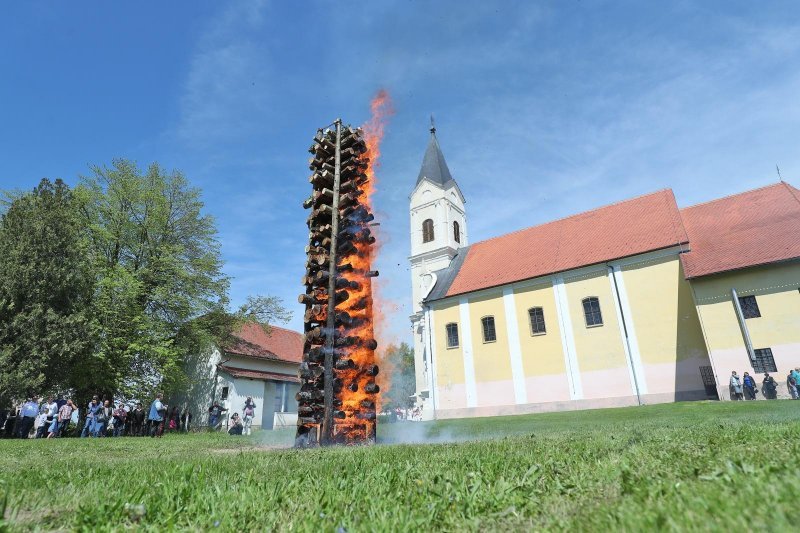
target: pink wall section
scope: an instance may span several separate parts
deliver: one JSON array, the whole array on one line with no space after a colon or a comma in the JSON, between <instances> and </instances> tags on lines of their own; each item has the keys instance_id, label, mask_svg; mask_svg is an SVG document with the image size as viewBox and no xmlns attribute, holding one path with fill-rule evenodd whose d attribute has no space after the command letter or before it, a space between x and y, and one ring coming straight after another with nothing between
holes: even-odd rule
<instances>
[{"instance_id":1,"label":"pink wall section","mask_svg":"<svg viewBox=\"0 0 800 533\"><path fill-rule=\"evenodd\" d=\"M581 379L583 391L583 397L586 399L594 399L624 397L636 393L632 388L629 371L626 365L621 367L587 372L581 372Z\"/></svg>"},{"instance_id":2,"label":"pink wall section","mask_svg":"<svg viewBox=\"0 0 800 533\"><path fill-rule=\"evenodd\" d=\"M700 372L700 366L710 366L709 358L704 357L681 360L675 363L644 364L644 370L648 393L652 394L669 393L676 391L682 391L703 390L704 386Z\"/></svg>"},{"instance_id":3,"label":"pink wall section","mask_svg":"<svg viewBox=\"0 0 800 533\"><path fill-rule=\"evenodd\" d=\"M439 409L454 409L467 408L465 384L458 384L456 385L448 385L444 387L438 387L437 389Z\"/></svg>"},{"instance_id":4,"label":"pink wall section","mask_svg":"<svg viewBox=\"0 0 800 533\"><path fill-rule=\"evenodd\" d=\"M530 403L539 403L557 401L567 401L570 399L569 384L566 374L557 374L555 375L548 375L527 377L525 381L527 392L527 401Z\"/></svg>"},{"instance_id":5,"label":"pink wall section","mask_svg":"<svg viewBox=\"0 0 800 533\"><path fill-rule=\"evenodd\" d=\"M476 383L477 401L477 405L481 407L486 406L490 406L511 405L515 404L514 385L512 380L502 380L504 381L482 382Z\"/></svg>"}]
</instances>

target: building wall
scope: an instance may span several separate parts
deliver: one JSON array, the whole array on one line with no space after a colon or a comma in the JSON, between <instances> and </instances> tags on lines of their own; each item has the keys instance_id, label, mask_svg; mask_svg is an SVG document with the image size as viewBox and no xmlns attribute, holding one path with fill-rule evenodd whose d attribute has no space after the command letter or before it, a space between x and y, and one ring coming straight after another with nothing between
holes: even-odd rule
<instances>
[{"instance_id":1,"label":"building wall","mask_svg":"<svg viewBox=\"0 0 800 533\"><path fill-rule=\"evenodd\" d=\"M632 393L625 351L620 333L620 326L615 313L614 297L606 268L579 275L564 275L565 286L569 303L569 309L584 398L588 399L609 397L628 396ZM601 326L586 326L583 308L583 300L588 297L598 297L603 321Z\"/></svg>"},{"instance_id":2,"label":"building wall","mask_svg":"<svg viewBox=\"0 0 800 533\"><path fill-rule=\"evenodd\" d=\"M433 311L435 316L433 341L436 370L435 376L437 409L452 409L466 407L467 403L465 371L463 357L465 338L465 333L459 318L459 305L457 300L450 300L441 304L437 304ZM448 323L458 323L459 339L459 347L447 348L445 328Z\"/></svg>"},{"instance_id":3,"label":"building wall","mask_svg":"<svg viewBox=\"0 0 800 533\"><path fill-rule=\"evenodd\" d=\"M690 286L683 276L677 249L646 254L609 265L599 265L433 302L433 353L438 417L477 416L651 403L706 398L699 367L710 365ZM598 297L604 322L598 326L586 326L582 302L586 297ZM527 311L533 306L544 309L546 333L533 335ZM481 318L494 316L497 341L484 343ZM447 323L458 323L460 347L447 349L445 328Z\"/></svg>"},{"instance_id":4,"label":"building wall","mask_svg":"<svg viewBox=\"0 0 800 533\"><path fill-rule=\"evenodd\" d=\"M562 333L560 329L552 281L548 278L535 285L518 288L514 292L514 301L516 309L517 328L520 346L527 402L538 403L570 400L570 394L566 374L567 370L562 347ZM534 307L542 307L546 330L544 334L532 334L528 310Z\"/></svg>"},{"instance_id":5,"label":"building wall","mask_svg":"<svg viewBox=\"0 0 800 533\"><path fill-rule=\"evenodd\" d=\"M256 404L253 426L266 428L278 427L283 424L292 425L296 422L296 401L293 397L298 385L292 383L293 389L287 404L293 407L293 413L275 413L275 382L256 379L234 378L222 370L217 373L217 364L222 363L233 367L285 374L293 376L297 374L299 364L237 356L227 354L223 357L216 348L209 352L189 358L185 366L190 385L187 393L170 400L178 405L186 405L193 415L193 425L196 427L208 424L208 409L215 399L224 407L228 409L223 418L225 422L236 411L242 417L244 404L247 397L251 396ZM228 387L228 398L222 401L223 387Z\"/></svg>"},{"instance_id":6,"label":"building wall","mask_svg":"<svg viewBox=\"0 0 800 533\"><path fill-rule=\"evenodd\" d=\"M685 279L681 263L677 254L664 257L630 263L622 268L625 286L632 311L629 328L636 336L644 374L642 379L650 395L675 395L676 401L693 395L701 399L706 394L699 367L711 365L709 359L698 314L695 307L690 284Z\"/></svg>"},{"instance_id":7,"label":"building wall","mask_svg":"<svg viewBox=\"0 0 800 533\"><path fill-rule=\"evenodd\" d=\"M746 319L754 349L771 348L777 369L773 376L779 382L778 393L787 398L786 377L790 369L800 365L800 262L794 262L770 265L715 275L691 280L692 286L706 341L717 378L721 398L730 399L728 383L732 369L741 376L745 372L754 373L737 318L730 290L735 289L740 297L754 295L762 317ZM759 375L757 381L761 382L763 375Z\"/></svg>"},{"instance_id":8,"label":"building wall","mask_svg":"<svg viewBox=\"0 0 800 533\"><path fill-rule=\"evenodd\" d=\"M502 292L498 291L483 296L470 298L468 303L475 381L476 407L507 405L515 404L513 376L512 377L506 319L503 305ZM483 317L494 317L496 340L491 342L484 342L482 323Z\"/></svg>"}]
</instances>

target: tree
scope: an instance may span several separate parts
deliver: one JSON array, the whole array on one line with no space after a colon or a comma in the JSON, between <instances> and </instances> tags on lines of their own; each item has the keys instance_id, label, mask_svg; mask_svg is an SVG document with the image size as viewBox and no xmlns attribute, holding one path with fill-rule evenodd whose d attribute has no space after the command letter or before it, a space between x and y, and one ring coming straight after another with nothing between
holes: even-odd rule
<instances>
[{"instance_id":1,"label":"tree","mask_svg":"<svg viewBox=\"0 0 800 533\"><path fill-rule=\"evenodd\" d=\"M224 316L228 302L229 279L223 273L215 222L211 216L204 214L199 189L191 187L180 172L165 173L158 164L152 164L142 173L131 160L118 159L109 167L92 167L92 175L82 178L77 192L82 198L82 210L97 279L93 310L101 332L95 354L98 361L95 370L76 386L81 390L108 390L126 397L141 398L151 394L156 387L175 387L180 385L182 349L186 347L186 337L198 328L186 325L203 316Z\"/></svg>"},{"instance_id":2,"label":"tree","mask_svg":"<svg viewBox=\"0 0 800 533\"><path fill-rule=\"evenodd\" d=\"M35 392L65 388L76 366L86 364L91 356L94 330L92 326L90 310L93 286L93 281L76 198L64 182L44 179L31 193L14 195L0 222L0 397L17 398Z\"/></svg>"},{"instance_id":3,"label":"tree","mask_svg":"<svg viewBox=\"0 0 800 533\"><path fill-rule=\"evenodd\" d=\"M382 357L381 372L384 376L384 389L388 388L382 395L382 409L390 409L398 407L405 409L414 406L413 396L416 392L416 381L414 359L414 351L407 343L403 342L398 346L392 344L387 347Z\"/></svg>"}]
</instances>

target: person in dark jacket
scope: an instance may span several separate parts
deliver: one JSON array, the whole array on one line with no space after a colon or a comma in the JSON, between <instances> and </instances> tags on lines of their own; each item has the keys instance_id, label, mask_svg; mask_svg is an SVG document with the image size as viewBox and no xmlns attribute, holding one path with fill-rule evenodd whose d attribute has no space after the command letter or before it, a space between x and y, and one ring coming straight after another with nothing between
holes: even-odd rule
<instances>
[{"instance_id":1,"label":"person in dark jacket","mask_svg":"<svg viewBox=\"0 0 800 533\"><path fill-rule=\"evenodd\" d=\"M748 372L744 372L743 381L745 396L747 400L756 400L756 394L758 391L756 387L756 383L752 376L750 376Z\"/></svg>"},{"instance_id":2,"label":"person in dark jacket","mask_svg":"<svg viewBox=\"0 0 800 533\"><path fill-rule=\"evenodd\" d=\"M766 399L777 399L777 384L773 377L771 377L768 373L764 373L764 378L762 382L762 393Z\"/></svg>"},{"instance_id":3,"label":"person in dark jacket","mask_svg":"<svg viewBox=\"0 0 800 533\"><path fill-rule=\"evenodd\" d=\"M145 412L141 403L138 403L135 408L129 414L129 418L131 426L131 435L136 436L143 436L144 425L145 419Z\"/></svg>"}]
</instances>

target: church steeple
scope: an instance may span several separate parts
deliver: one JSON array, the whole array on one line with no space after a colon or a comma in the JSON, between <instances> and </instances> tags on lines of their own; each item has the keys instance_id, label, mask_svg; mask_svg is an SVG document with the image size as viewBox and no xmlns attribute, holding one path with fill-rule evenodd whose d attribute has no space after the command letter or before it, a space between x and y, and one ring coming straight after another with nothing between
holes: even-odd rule
<instances>
[{"instance_id":1,"label":"church steeple","mask_svg":"<svg viewBox=\"0 0 800 533\"><path fill-rule=\"evenodd\" d=\"M441 187L446 188L453 179L446 162L436 137L436 129L433 124L433 119L430 130L431 135L423 160L416 184L417 186L424 178Z\"/></svg>"}]
</instances>

